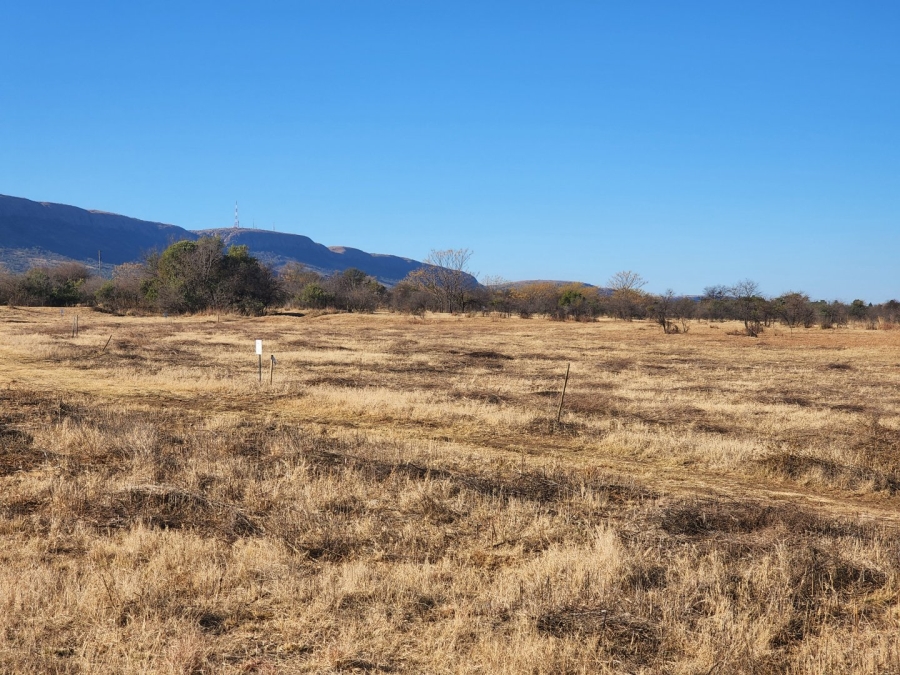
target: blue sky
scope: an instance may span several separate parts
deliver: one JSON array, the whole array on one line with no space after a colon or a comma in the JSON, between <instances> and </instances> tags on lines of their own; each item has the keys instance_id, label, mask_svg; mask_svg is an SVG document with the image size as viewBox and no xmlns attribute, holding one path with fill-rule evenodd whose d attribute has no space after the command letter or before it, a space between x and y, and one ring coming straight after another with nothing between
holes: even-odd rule
<instances>
[{"instance_id":1,"label":"blue sky","mask_svg":"<svg viewBox=\"0 0 900 675\"><path fill-rule=\"evenodd\" d=\"M105 210L196 229L232 225L235 199L240 203L241 224L301 233L321 242L423 259L432 248L471 248L473 272L515 279L575 279L602 285L618 269L638 270L652 291L701 292L705 286L753 278L768 295L801 289L816 297L880 302L900 294L900 2L427 2L322 0L315 2L204 3L38 2L6 3L0 23L0 193Z\"/></svg>"}]
</instances>

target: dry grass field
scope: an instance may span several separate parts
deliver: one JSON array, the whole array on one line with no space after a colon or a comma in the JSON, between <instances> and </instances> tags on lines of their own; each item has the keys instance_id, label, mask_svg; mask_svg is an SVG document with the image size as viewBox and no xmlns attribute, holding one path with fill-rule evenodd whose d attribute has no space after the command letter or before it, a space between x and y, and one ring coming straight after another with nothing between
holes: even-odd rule
<instances>
[{"instance_id":1,"label":"dry grass field","mask_svg":"<svg viewBox=\"0 0 900 675\"><path fill-rule=\"evenodd\" d=\"M687 334L666 335L648 322L573 323L482 317L310 314L249 319L116 317L79 309L80 335L71 338L72 310L0 308L0 672L119 673L871 673L900 672L900 331L770 329L757 339L734 335L737 325L694 323ZM257 383L256 338L278 359L272 382ZM560 424L554 421L567 362L571 372Z\"/></svg>"}]
</instances>

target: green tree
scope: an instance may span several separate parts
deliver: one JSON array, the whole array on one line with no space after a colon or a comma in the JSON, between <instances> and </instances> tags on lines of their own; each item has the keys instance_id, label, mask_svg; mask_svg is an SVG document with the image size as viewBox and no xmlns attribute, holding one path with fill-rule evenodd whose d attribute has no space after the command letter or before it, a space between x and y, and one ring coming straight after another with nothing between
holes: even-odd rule
<instances>
[{"instance_id":1,"label":"green tree","mask_svg":"<svg viewBox=\"0 0 900 675\"><path fill-rule=\"evenodd\" d=\"M849 316L853 319L859 321L864 321L869 318L869 314L870 312L869 307L862 299L854 299L851 303L849 309Z\"/></svg>"},{"instance_id":2,"label":"green tree","mask_svg":"<svg viewBox=\"0 0 900 675\"><path fill-rule=\"evenodd\" d=\"M774 302L776 313L783 322L788 325L791 332L799 325L809 328L813 323L815 319L815 312L808 296L801 292L789 292L776 299Z\"/></svg>"},{"instance_id":3,"label":"green tree","mask_svg":"<svg viewBox=\"0 0 900 675\"><path fill-rule=\"evenodd\" d=\"M195 241L184 240L171 245L158 256L151 257L147 262L149 279L144 283L145 295L163 310L177 312L191 312L213 309L221 311L231 310L247 314L259 314L281 298L281 289L273 273L250 254L247 246L231 246L227 251L220 237L203 237Z\"/></svg>"}]
</instances>

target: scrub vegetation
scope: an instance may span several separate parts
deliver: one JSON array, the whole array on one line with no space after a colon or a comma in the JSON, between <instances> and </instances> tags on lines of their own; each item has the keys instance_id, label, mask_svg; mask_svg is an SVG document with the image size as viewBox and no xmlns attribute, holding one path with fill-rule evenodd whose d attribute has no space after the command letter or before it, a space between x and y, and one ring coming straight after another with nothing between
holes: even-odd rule
<instances>
[{"instance_id":1,"label":"scrub vegetation","mask_svg":"<svg viewBox=\"0 0 900 675\"><path fill-rule=\"evenodd\" d=\"M743 321L684 320L688 331L662 331L657 320L537 321L513 317L286 311L259 318L229 316L123 317L88 309L0 308L0 672L117 673L878 673L900 671L900 331L772 325L751 339ZM556 418L567 363L572 368L558 423ZM253 340L264 342L262 382Z\"/></svg>"},{"instance_id":2,"label":"scrub vegetation","mask_svg":"<svg viewBox=\"0 0 900 675\"><path fill-rule=\"evenodd\" d=\"M361 269L351 268L325 275L294 261L274 271L252 256L246 246L226 246L220 237L204 237L176 242L161 253L149 253L143 263L128 263L114 267L111 280L99 277L83 264L73 262L34 267L19 275L8 272L0 264L0 304L15 306L90 306L116 314L148 314L233 313L260 316L282 306L300 309L370 313L382 308L421 317L427 312L549 318L558 321L594 321L602 317L631 321L649 318L669 334L688 331L692 320L741 322L743 334L755 337L779 324L791 330L797 327L893 329L900 325L900 301L893 299L876 305L858 298L850 302L814 300L801 291L788 291L772 298L763 295L758 284L749 278L730 285L708 285L700 296L677 295L670 289L659 295L643 291L646 282L640 274L629 270L614 273L603 288L578 282L529 281L517 283L486 275L480 284L469 270L470 249L433 250L420 267L389 288Z\"/></svg>"}]
</instances>

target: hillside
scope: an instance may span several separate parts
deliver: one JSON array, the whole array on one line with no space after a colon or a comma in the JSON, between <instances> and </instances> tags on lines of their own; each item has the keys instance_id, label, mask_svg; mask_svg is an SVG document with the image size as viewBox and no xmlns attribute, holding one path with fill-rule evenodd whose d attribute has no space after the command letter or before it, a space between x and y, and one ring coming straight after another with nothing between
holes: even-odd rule
<instances>
[{"instance_id":1,"label":"hillside","mask_svg":"<svg viewBox=\"0 0 900 675\"><path fill-rule=\"evenodd\" d=\"M326 274L351 268L360 269L377 278L380 282L392 285L404 278L409 272L421 266L421 261L391 255L371 254L354 248L342 247L327 247L302 235L250 229L221 228L197 231L196 235L220 236L227 245L247 245L251 252L266 264L278 269L291 262L299 262L320 273Z\"/></svg>"},{"instance_id":2,"label":"hillside","mask_svg":"<svg viewBox=\"0 0 900 675\"><path fill-rule=\"evenodd\" d=\"M204 235L220 235L227 244L247 245L253 255L277 269L291 262L297 262L323 274L339 272L351 267L358 268L375 277L382 283L392 285L423 264L419 261L392 255L372 254L349 247L327 247L301 235L249 229L226 228L191 231L175 225L142 220L121 215L60 204L33 201L22 198L0 195L0 263L12 271L23 272L31 266L50 264L73 260L96 266L98 251L102 251L103 274L110 274L114 265L141 260L147 252L163 249L171 243L183 239L196 239Z\"/></svg>"},{"instance_id":3,"label":"hillside","mask_svg":"<svg viewBox=\"0 0 900 675\"><path fill-rule=\"evenodd\" d=\"M114 265L140 260L146 251L165 248L169 243L182 239L195 239L196 235L180 227L162 223L145 221L116 214L89 210L67 205L33 201L21 198L0 195L0 261L16 272L34 263L40 264L47 260L68 259L96 263L98 251L102 251L103 262Z\"/></svg>"}]
</instances>

